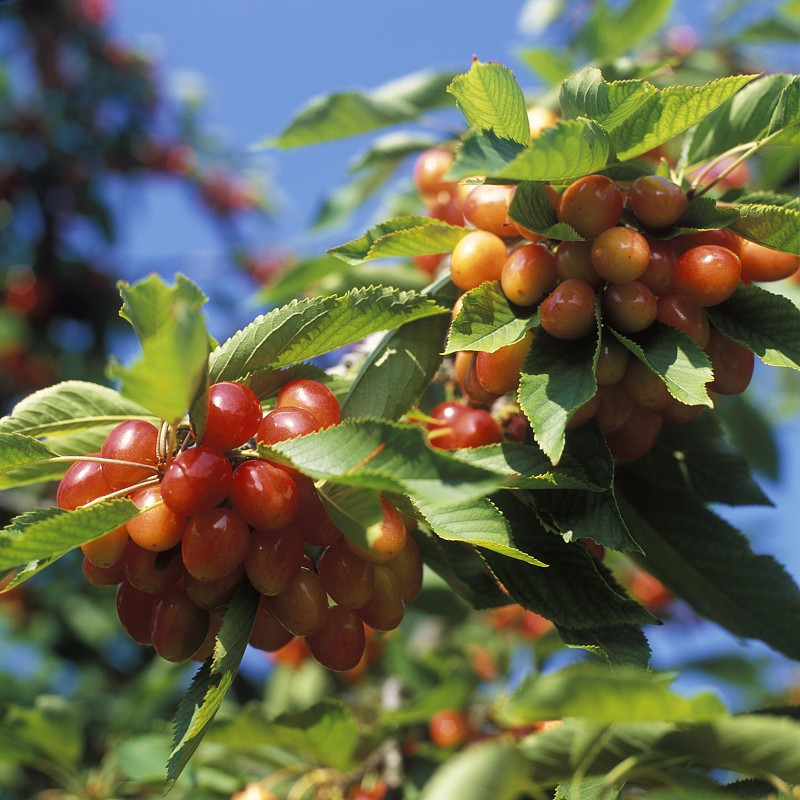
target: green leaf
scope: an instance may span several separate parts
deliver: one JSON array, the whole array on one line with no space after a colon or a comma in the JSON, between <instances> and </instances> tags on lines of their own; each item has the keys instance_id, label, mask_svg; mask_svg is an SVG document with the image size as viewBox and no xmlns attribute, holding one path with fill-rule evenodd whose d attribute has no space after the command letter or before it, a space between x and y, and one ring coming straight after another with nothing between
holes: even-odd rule
<instances>
[{"instance_id":1,"label":"green leaf","mask_svg":"<svg viewBox=\"0 0 800 800\"><path fill-rule=\"evenodd\" d=\"M582 241L583 237L568 224L557 221L555 211L542 183L523 182L518 185L509 208L509 216L527 229L546 237L564 241Z\"/></svg>"},{"instance_id":2,"label":"green leaf","mask_svg":"<svg viewBox=\"0 0 800 800\"><path fill-rule=\"evenodd\" d=\"M544 130L526 149L509 164L493 174L493 177L525 181L567 182L602 169L611 161L612 151L611 141L604 128L593 120L560 120L555 127Z\"/></svg>"},{"instance_id":3,"label":"green leaf","mask_svg":"<svg viewBox=\"0 0 800 800\"><path fill-rule=\"evenodd\" d=\"M672 5L672 0L631 0L628 4L618 11L613 11L604 3L598 3L594 5L592 14L583 27L578 38L582 46L586 48L592 57L602 61L609 61L626 54L658 31L667 21Z\"/></svg>"},{"instance_id":4,"label":"green leaf","mask_svg":"<svg viewBox=\"0 0 800 800\"><path fill-rule=\"evenodd\" d=\"M0 533L0 570L23 566L32 561L52 556L59 557L72 549L112 531L141 512L129 499L118 498L73 511L66 511L58 508L36 509L15 517Z\"/></svg>"},{"instance_id":5,"label":"green leaf","mask_svg":"<svg viewBox=\"0 0 800 800\"><path fill-rule=\"evenodd\" d=\"M441 350L450 323L447 315L439 315L416 320L401 326L398 330L387 333L362 366L342 404L342 418L373 416L388 419L398 419L418 403L437 371L442 361Z\"/></svg>"},{"instance_id":6,"label":"green leaf","mask_svg":"<svg viewBox=\"0 0 800 800\"><path fill-rule=\"evenodd\" d=\"M262 145L272 145L282 148L293 148L353 136L393 124L415 120L423 110L443 104L446 100L445 89L453 77L453 73L418 72L369 91L340 92L315 98L300 110L276 140L266 140Z\"/></svg>"},{"instance_id":7,"label":"green leaf","mask_svg":"<svg viewBox=\"0 0 800 800\"><path fill-rule=\"evenodd\" d=\"M480 176L498 174L521 153L525 150L524 146L511 140L498 137L493 131L472 131L465 136L458 149L455 160L447 176L453 180L460 180L474 176Z\"/></svg>"},{"instance_id":8,"label":"green leaf","mask_svg":"<svg viewBox=\"0 0 800 800\"><path fill-rule=\"evenodd\" d=\"M517 544L513 533L504 517L493 502L486 498L478 498L471 501L448 505L443 503L414 500L417 516L442 539L467 543L515 560L541 567L547 566L535 554L521 550Z\"/></svg>"},{"instance_id":9,"label":"green leaf","mask_svg":"<svg viewBox=\"0 0 800 800\"><path fill-rule=\"evenodd\" d=\"M572 72L572 60L568 54L557 52L547 48L529 48L518 53L518 57L538 76L549 86L557 85Z\"/></svg>"},{"instance_id":10,"label":"green leaf","mask_svg":"<svg viewBox=\"0 0 800 800\"><path fill-rule=\"evenodd\" d=\"M680 331L663 323L657 322L639 334L625 336L612 329L613 335L635 356L663 379L671 395L679 401L688 405L704 405L712 408L712 403L704 385L713 379L710 361L704 351L691 339Z\"/></svg>"},{"instance_id":11,"label":"green leaf","mask_svg":"<svg viewBox=\"0 0 800 800\"><path fill-rule=\"evenodd\" d=\"M709 319L718 330L751 350L766 364L800 369L800 310L787 298L773 294L755 285L740 286L731 297L716 306L707 309Z\"/></svg>"},{"instance_id":12,"label":"green leaf","mask_svg":"<svg viewBox=\"0 0 800 800\"><path fill-rule=\"evenodd\" d=\"M0 489L5 489L18 484L9 473L20 467L30 464L36 465L51 458L56 457L55 453L38 440L21 434L13 433L0 433Z\"/></svg>"},{"instance_id":13,"label":"green leaf","mask_svg":"<svg viewBox=\"0 0 800 800\"><path fill-rule=\"evenodd\" d=\"M276 747L324 766L345 770L352 766L355 749L358 743L358 729L356 720L352 712L339 701L329 698L304 711L287 713L270 720L265 713L262 704L254 702L247 705L233 717L216 723L209 733L208 740L233 749L250 750L254 748Z\"/></svg>"},{"instance_id":14,"label":"green leaf","mask_svg":"<svg viewBox=\"0 0 800 800\"><path fill-rule=\"evenodd\" d=\"M121 313L133 326L140 339L143 354L130 368L113 361L109 368L110 375L120 380L120 392L148 409L157 416L169 422L177 422L182 418L206 379L210 346L210 340L200 308L206 299L197 287L182 276L177 277L174 287L169 287L155 274L133 285L120 283L124 303Z\"/></svg>"},{"instance_id":15,"label":"green leaf","mask_svg":"<svg viewBox=\"0 0 800 800\"><path fill-rule=\"evenodd\" d=\"M499 137L527 145L530 140L530 132L524 95L511 70L501 64L493 62L482 63L475 59L469 72L456 76L446 90L453 95L459 108L466 118L470 127L480 130L491 130Z\"/></svg>"},{"instance_id":16,"label":"green leaf","mask_svg":"<svg viewBox=\"0 0 800 800\"><path fill-rule=\"evenodd\" d=\"M670 239L699 231L730 227L740 217L737 209L733 207L725 208L717 206L716 202L711 198L701 196L691 198L685 212L670 230L659 232L659 238Z\"/></svg>"},{"instance_id":17,"label":"green leaf","mask_svg":"<svg viewBox=\"0 0 800 800\"><path fill-rule=\"evenodd\" d=\"M747 238L774 249L800 255L800 210L777 205L741 205L736 207L738 211L738 217L730 226L732 230Z\"/></svg>"},{"instance_id":18,"label":"green leaf","mask_svg":"<svg viewBox=\"0 0 800 800\"><path fill-rule=\"evenodd\" d=\"M246 648L257 609L258 594L244 581L239 587L227 607L222 625L216 639L213 655L205 662L195 675L191 685L181 700L175 717L173 742L167 765L167 780L173 782L178 778L202 740L230 687Z\"/></svg>"},{"instance_id":19,"label":"green leaf","mask_svg":"<svg viewBox=\"0 0 800 800\"><path fill-rule=\"evenodd\" d=\"M477 610L492 608L508 604L508 597L500 589L491 576L484 562L473 548L466 548L459 542L449 542L418 528L412 535L420 548L425 564L435 572L462 598L473 608Z\"/></svg>"},{"instance_id":20,"label":"green leaf","mask_svg":"<svg viewBox=\"0 0 800 800\"><path fill-rule=\"evenodd\" d=\"M800 76L793 76L791 80L785 87L781 93L767 131L768 135L776 135L776 138L771 140L773 144L778 144L786 146L795 146L800 144Z\"/></svg>"},{"instance_id":21,"label":"green leaf","mask_svg":"<svg viewBox=\"0 0 800 800\"><path fill-rule=\"evenodd\" d=\"M210 360L210 375L212 382L241 379L258 370L286 366L321 355L361 339L378 331L396 328L406 322L445 312L432 299L414 292L403 292L384 287L370 287L351 291L341 297L314 298L293 302L256 319L249 325L235 334L212 353Z\"/></svg>"},{"instance_id":22,"label":"green leaf","mask_svg":"<svg viewBox=\"0 0 800 800\"><path fill-rule=\"evenodd\" d=\"M735 635L761 639L775 649L795 659L800 658L800 643L797 636L796 621L800 612L800 590L781 566L770 556L754 554L745 537L686 492L668 486L647 476L636 468L618 469L618 497L624 516L645 553L641 559L646 569L675 593L691 604L697 612L725 627Z\"/></svg>"},{"instance_id":23,"label":"green leaf","mask_svg":"<svg viewBox=\"0 0 800 800\"><path fill-rule=\"evenodd\" d=\"M701 721L712 720L728 714L717 695L707 692L689 698L681 696L670 688L674 675L658 676L646 671L623 667L612 670L598 662L583 662L546 675L528 677L509 698L501 702L495 715L503 727L519 726L539 721L576 717L599 723L660 721L665 722Z\"/></svg>"},{"instance_id":24,"label":"green leaf","mask_svg":"<svg viewBox=\"0 0 800 800\"><path fill-rule=\"evenodd\" d=\"M559 784L556 788L554 800L618 800L621 796L622 786L618 783L610 785L602 778L586 778L579 780L574 779L566 783ZM692 798L692 800L703 800L703 798Z\"/></svg>"},{"instance_id":25,"label":"green leaf","mask_svg":"<svg viewBox=\"0 0 800 800\"><path fill-rule=\"evenodd\" d=\"M450 252L470 230L461 226L455 226L437 219L415 216L406 216L392 219L371 228L360 238L331 249L329 253L352 265L375 259L393 256L409 256Z\"/></svg>"},{"instance_id":26,"label":"green leaf","mask_svg":"<svg viewBox=\"0 0 800 800\"><path fill-rule=\"evenodd\" d=\"M320 498L328 515L333 522L345 535L349 539L366 550L373 550L375 543L381 536L383 511L379 493L373 489L328 481L318 488Z\"/></svg>"},{"instance_id":27,"label":"green leaf","mask_svg":"<svg viewBox=\"0 0 800 800\"><path fill-rule=\"evenodd\" d=\"M59 453L65 452L59 447L59 440L78 431L88 431L103 426L110 426L131 418L150 420L154 419L144 407L122 396L117 392L104 386L82 381L65 381L33 393L15 405L10 414L0 419L0 433L17 433L42 439L52 449Z\"/></svg>"},{"instance_id":28,"label":"green leaf","mask_svg":"<svg viewBox=\"0 0 800 800\"><path fill-rule=\"evenodd\" d=\"M789 42L795 44L800 38L800 28L790 21L774 17L767 17L754 23L736 34L737 41L750 43L777 42Z\"/></svg>"},{"instance_id":29,"label":"green leaf","mask_svg":"<svg viewBox=\"0 0 800 800\"><path fill-rule=\"evenodd\" d=\"M757 140L768 127L776 108L779 96L791 79L788 75L777 74L761 76L748 85L697 124L688 153L689 164L696 165L723 153L738 145Z\"/></svg>"},{"instance_id":30,"label":"green leaf","mask_svg":"<svg viewBox=\"0 0 800 800\"><path fill-rule=\"evenodd\" d=\"M520 408L531 423L536 441L553 463L558 463L564 449L566 425L576 410L594 396L597 387L594 371L594 365L599 343L597 334L574 341L556 339L540 329L534 339L531 349L523 367L518 396Z\"/></svg>"},{"instance_id":31,"label":"green leaf","mask_svg":"<svg viewBox=\"0 0 800 800\"><path fill-rule=\"evenodd\" d=\"M420 796L420 800L484 800L488 797L498 800L514 800L523 796L528 785L528 766L514 745L496 740L476 744L448 759L425 785Z\"/></svg>"},{"instance_id":32,"label":"green leaf","mask_svg":"<svg viewBox=\"0 0 800 800\"><path fill-rule=\"evenodd\" d=\"M488 471L459 461L443 451L430 448L426 442L425 432L417 426L373 419L345 419L340 424L321 431L268 446L261 445L258 452L268 457L277 456L316 480L324 479L356 487L407 494L414 499L436 503L454 503L482 497L500 485L502 479Z\"/></svg>"},{"instance_id":33,"label":"green leaf","mask_svg":"<svg viewBox=\"0 0 800 800\"><path fill-rule=\"evenodd\" d=\"M509 302L502 290L499 281L485 282L464 295L462 307L452 324L444 353L449 354L464 350L494 352L523 338L524 334L538 324L538 316L533 309L517 306Z\"/></svg>"},{"instance_id":34,"label":"green leaf","mask_svg":"<svg viewBox=\"0 0 800 800\"><path fill-rule=\"evenodd\" d=\"M385 134L375 139L367 150L358 156L350 166L350 171L355 172L372 169L386 163L393 163L397 158L402 159L438 145L441 141L433 136L414 131L398 131Z\"/></svg>"}]
</instances>

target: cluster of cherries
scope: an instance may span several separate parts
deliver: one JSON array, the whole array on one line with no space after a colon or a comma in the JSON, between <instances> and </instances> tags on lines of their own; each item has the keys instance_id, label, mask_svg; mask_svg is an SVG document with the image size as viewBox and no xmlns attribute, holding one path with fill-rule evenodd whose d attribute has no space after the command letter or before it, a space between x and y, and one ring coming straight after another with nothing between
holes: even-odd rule
<instances>
[{"instance_id":1,"label":"cluster of cherries","mask_svg":"<svg viewBox=\"0 0 800 800\"><path fill-rule=\"evenodd\" d=\"M264 651L277 651L296 637L304 637L309 651L322 665L334 670L350 670L360 662L366 644L365 625L382 632L399 626L405 607L421 591L422 559L401 515L391 503L382 498L383 516L377 538L366 548L345 537L328 516L312 480L295 469L262 458L248 446L252 439L267 446L337 424L341 418L337 397L319 381L301 379L287 382L278 393L275 408L264 415L259 398L244 384L221 382L209 388L207 423L201 441L195 441L191 429L180 427L176 433L141 419L126 420L110 431L99 453L76 462L67 470L58 487L57 502L61 509L74 510L110 497L127 496L142 512L117 529L83 546L85 576L93 585L117 585L117 611L123 627L136 642L153 646L160 656L171 661L204 660L211 654L224 610L240 584L246 581L261 595L249 644Z\"/></svg>"},{"instance_id":2,"label":"cluster of cherries","mask_svg":"<svg viewBox=\"0 0 800 800\"><path fill-rule=\"evenodd\" d=\"M604 323L623 335L642 333L658 320L684 332L707 352L715 376L708 389L717 394L739 394L749 385L754 363L753 353L711 326L706 310L727 300L741 282L780 280L799 272L800 258L744 240L728 230L720 229L664 239L686 210L689 200L682 188L664 177L649 174L623 186L600 174L581 177L560 193L550 186L545 189L558 221L572 227L584 240L552 242L514 222L507 213L517 187L506 185L459 185L446 179L454 158L448 149L434 148L418 156L413 176L421 197L427 200L430 215L454 224L474 226L454 247L449 265L452 282L465 293L487 281L497 281L508 301L522 308L538 308L540 329L560 340L578 340L594 332L598 295ZM657 438L663 420L682 422L693 420L704 407L684 405L671 396L663 380L629 352L610 331L604 328L596 371L598 391L571 419L571 427L595 418L617 460L634 461L648 452ZM517 390L521 368L539 327L494 353L461 351L455 355L455 375L465 396L477 405L490 405L500 396ZM421 256L416 263L434 272L443 256Z\"/></svg>"}]
</instances>

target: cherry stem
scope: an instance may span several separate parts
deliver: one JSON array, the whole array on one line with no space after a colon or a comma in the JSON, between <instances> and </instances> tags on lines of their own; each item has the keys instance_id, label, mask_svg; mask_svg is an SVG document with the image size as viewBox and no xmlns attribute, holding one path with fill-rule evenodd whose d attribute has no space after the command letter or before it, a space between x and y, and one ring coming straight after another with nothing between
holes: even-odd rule
<instances>
[{"instance_id":1,"label":"cherry stem","mask_svg":"<svg viewBox=\"0 0 800 800\"><path fill-rule=\"evenodd\" d=\"M139 468L157 473L159 468L151 464L145 464L137 462L99 457L91 456L58 456L35 463L66 463L87 462Z\"/></svg>"},{"instance_id":2,"label":"cherry stem","mask_svg":"<svg viewBox=\"0 0 800 800\"><path fill-rule=\"evenodd\" d=\"M436 438L451 434L453 431L453 427L444 427L433 430L428 433L428 437L429 441ZM442 421L440 424L444 424Z\"/></svg>"},{"instance_id":3,"label":"cherry stem","mask_svg":"<svg viewBox=\"0 0 800 800\"><path fill-rule=\"evenodd\" d=\"M167 458L167 441L169 425L165 421L160 425L157 441L157 459L160 465L166 464Z\"/></svg>"},{"instance_id":4,"label":"cherry stem","mask_svg":"<svg viewBox=\"0 0 800 800\"><path fill-rule=\"evenodd\" d=\"M97 498L79 507L80 509L88 508L105 501L125 496L139 489L148 487L153 485L157 485L160 481L160 477L154 476L154 477L146 479L131 486L120 489Z\"/></svg>"}]
</instances>

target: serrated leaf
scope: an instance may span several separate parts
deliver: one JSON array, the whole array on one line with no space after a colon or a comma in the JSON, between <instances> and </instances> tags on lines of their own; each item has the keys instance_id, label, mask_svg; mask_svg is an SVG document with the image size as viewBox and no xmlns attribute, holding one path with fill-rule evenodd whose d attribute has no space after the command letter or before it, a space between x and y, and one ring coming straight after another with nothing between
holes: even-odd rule
<instances>
[{"instance_id":1,"label":"serrated leaf","mask_svg":"<svg viewBox=\"0 0 800 800\"><path fill-rule=\"evenodd\" d=\"M800 210L783 206L769 205L737 205L738 217L730 226L732 230L747 238L774 249L800 255Z\"/></svg>"},{"instance_id":2,"label":"serrated leaf","mask_svg":"<svg viewBox=\"0 0 800 800\"><path fill-rule=\"evenodd\" d=\"M675 676L658 676L646 671L622 667L612 670L596 662L586 662L573 665L553 673L527 678L513 694L498 706L495 716L503 727L519 726L538 721L575 717L599 723L656 721L667 722L699 721L712 720L727 715L727 711L717 696L708 692L696 695L691 698L683 697L670 688Z\"/></svg>"},{"instance_id":3,"label":"serrated leaf","mask_svg":"<svg viewBox=\"0 0 800 800\"><path fill-rule=\"evenodd\" d=\"M673 227L663 232L659 232L659 238L670 239L700 231L730 227L739 217L738 209L734 207L723 207L717 206L716 201L709 197L692 197L684 213L676 222Z\"/></svg>"},{"instance_id":4,"label":"serrated leaf","mask_svg":"<svg viewBox=\"0 0 800 800\"><path fill-rule=\"evenodd\" d=\"M453 73L419 72L368 91L341 92L314 98L298 112L289 124L274 142L264 141L264 145L274 145L283 148L293 148L356 135L397 123L415 120L422 110L446 103L445 89L453 77Z\"/></svg>"},{"instance_id":5,"label":"serrated leaf","mask_svg":"<svg viewBox=\"0 0 800 800\"><path fill-rule=\"evenodd\" d=\"M174 731L172 747L167 764L167 781L174 782L178 778L202 740L230 687L246 648L255 616L258 600L258 595L245 580L239 587L227 607L222 624L216 639L213 655L205 662L195 675L191 685L181 700L174 721Z\"/></svg>"},{"instance_id":6,"label":"serrated leaf","mask_svg":"<svg viewBox=\"0 0 800 800\"><path fill-rule=\"evenodd\" d=\"M481 63L475 58L469 72L456 76L446 90L455 97L456 103L472 129L493 131L497 136L527 145L530 140L530 132L524 95L511 70L503 65L495 62Z\"/></svg>"},{"instance_id":7,"label":"serrated leaf","mask_svg":"<svg viewBox=\"0 0 800 800\"><path fill-rule=\"evenodd\" d=\"M394 329L406 322L445 312L431 299L415 292L404 292L386 287L370 287L351 291L340 297L314 298L295 302L259 317L216 349L210 357L210 377L212 381L239 380L258 370L286 366L318 356L361 339L377 331Z\"/></svg>"},{"instance_id":8,"label":"serrated leaf","mask_svg":"<svg viewBox=\"0 0 800 800\"><path fill-rule=\"evenodd\" d=\"M747 193L736 199L738 203L744 205L772 205L800 209L800 196L785 194L769 190L761 190Z\"/></svg>"},{"instance_id":9,"label":"serrated leaf","mask_svg":"<svg viewBox=\"0 0 800 800\"><path fill-rule=\"evenodd\" d=\"M757 140L762 133L767 129L775 111L779 96L790 80L788 75L777 74L762 76L752 82L697 124L688 154L688 163L695 165L721 154L738 145Z\"/></svg>"},{"instance_id":10,"label":"serrated leaf","mask_svg":"<svg viewBox=\"0 0 800 800\"><path fill-rule=\"evenodd\" d=\"M65 381L33 393L15 405L10 414L0 419L0 433L17 433L44 439L47 445L61 453L58 440L65 436L103 426L113 425L131 418L151 420L153 419L144 407L124 397L114 390L100 385L82 381Z\"/></svg>"},{"instance_id":11,"label":"serrated leaf","mask_svg":"<svg viewBox=\"0 0 800 800\"><path fill-rule=\"evenodd\" d=\"M630 666L642 669L648 667L651 654L649 643L640 626L622 625L595 627L589 629L569 628L562 625L555 627L565 647L585 650L603 659L613 666Z\"/></svg>"},{"instance_id":12,"label":"serrated leaf","mask_svg":"<svg viewBox=\"0 0 800 800\"><path fill-rule=\"evenodd\" d=\"M553 800L620 800L622 789L622 784L616 783L609 785L605 779L600 777L586 778L578 780L574 779L566 783L558 784ZM698 797L691 800L704 800Z\"/></svg>"},{"instance_id":13,"label":"serrated leaf","mask_svg":"<svg viewBox=\"0 0 800 800\"><path fill-rule=\"evenodd\" d=\"M19 484L8 473L29 464L38 465L43 461L56 457L56 454L40 441L31 437L16 433L0 433L0 489L5 489Z\"/></svg>"},{"instance_id":14,"label":"serrated leaf","mask_svg":"<svg viewBox=\"0 0 800 800\"><path fill-rule=\"evenodd\" d=\"M328 515L333 522L344 534L347 538L368 551L372 551L376 541L381 535L383 511L379 493L373 489L328 481L318 488L319 496Z\"/></svg>"},{"instance_id":15,"label":"serrated leaf","mask_svg":"<svg viewBox=\"0 0 800 800\"><path fill-rule=\"evenodd\" d=\"M456 505L433 502L424 502L414 498L414 505L423 522L441 538L445 540L462 542L491 551L505 557L540 567L548 566L533 553L523 551L517 544L513 533L497 506L487 498L478 498L471 501L465 501Z\"/></svg>"},{"instance_id":16,"label":"serrated leaf","mask_svg":"<svg viewBox=\"0 0 800 800\"><path fill-rule=\"evenodd\" d=\"M133 285L120 283L124 304L121 313L133 326L140 339L143 355L127 368L115 361L109 366L109 374L120 381L120 393L148 409L157 416L169 422L180 421L207 378L208 359L211 343L200 308L206 298L195 285L182 276L177 276L175 286L169 287L155 274Z\"/></svg>"},{"instance_id":17,"label":"serrated leaf","mask_svg":"<svg viewBox=\"0 0 800 800\"><path fill-rule=\"evenodd\" d=\"M498 800L515 800L523 795L529 783L528 777L529 767L514 745L499 741L486 741L472 746L447 760L425 785L420 796L420 800L483 800L488 797Z\"/></svg>"},{"instance_id":18,"label":"serrated leaf","mask_svg":"<svg viewBox=\"0 0 800 800\"><path fill-rule=\"evenodd\" d=\"M796 659L800 658L800 641L797 636L796 620L800 617L800 590L781 566L770 556L754 554L745 537L686 492L653 481L639 471L628 467L618 471L619 500L624 516L632 528L645 554L641 559L646 569L675 593L691 604L697 612L725 627L735 635L761 639L775 649Z\"/></svg>"},{"instance_id":19,"label":"serrated leaf","mask_svg":"<svg viewBox=\"0 0 800 800\"><path fill-rule=\"evenodd\" d=\"M460 180L474 176L480 176L498 174L519 155L525 150L524 146L511 140L502 138L491 131L474 131L467 134L460 145L453 163L448 173L448 178L452 180Z\"/></svg>"},{"instance_id":20,"label":"serrated leaf","mask_svg":"<svg viewBox=\"0 0 800 800\"><path fill-rule=\"evenodd\" d=\"M558 463L564 448L566 425L576 410L595 395L597 387L594 371L595 355L599 346L597 334L574 341L556 339L540 329L534 338L531 349L523 366L518 394L520 408L531 423L536 441L553 463Z\"/></svg>"},{"instance_id":21,"label":"serrated leaf","mask_svg":"<svg viewBox=\"0 0 800 800\"><path fill-rule=\"evenodd\" d=\"M67 511L57 508L35 509L14 518L0 533L0 571L26 565L32 561L53 556L59 557L70 550L95 539L117 528L138 514L140 510L128 499L118 498L74 511Z\"/></svg>"},{"instance_id":22,"label":"serrated leaf","mask_svg":"<svg viewBox=\"0 0 800 800\"><path fill-rule=\"evenodd\" d=\"M779 97L767 131L768 135L777 137L771 140L772 143L787 146L795 146L800 144L800 76L793 76L791 80L784 88Z\"/></svg>"},{"instance_id":23,"label":"serrated leaf","mask_svg":"<svg viewBox=\"0 0 800 800\"><path fill-rule=\"evenodd\" d=\"M601 633L607 629L628 628L654 622L651 614L624 594L603 564L598 564L583 545L566 542L559 536L545 530L537 521L531 510L506 494L496 496L498 504L512 530L515 543L525 552L533 554L548 565L547 569L531 570L515 561L485 551L484 556L492 571L508 591L511 598L522 606L551 620L561 629L588 632L595 630ZM585 639L581 646L593 643Z\"/></svg>"},{"instance_id":24,"label":"serrated leaf","mask_svg":"<svg viewBox=\"0 0 800 800\"><path fill-rule=\"evenodd\" d=\"M608 164L612 156L611 141L606 131L597 123L591 120L560 120L555 127L544 130L515 160L491 176L522 181L567 182L602 169Z\"/></svg>"},{"instance_id":25,"label":"serrated leaf","mask_svg":"<svg viewBox=\"0 0 800 800\"><path fill-rule=\"evenodd\" d=\"M614 11L605 3L598 3L594 5L592 14L580 31L578 40L595 59L609 61L629 52L659 30L668 18L672 5L672 0L631 0L618 11Z\"/></svg>"},{"instance_id":26,"label":"serrated leaf","mask_svg":"<svg viewBox=\"0 0 800 800\"><path fill-rule=\"evenodd\" d=\"M329 253L352 265L375 259L394 256L408 256L451 252L460 239L470 231L465 227L452 225L434 218L414 216L407 216L392 219L373 227L360 238L331 249Z\"/></svg>"},{"instance_id":27,"label":"serrated leaf","mask_svg":"<svg viewBox=\"0 0 800 800\"><path fill-rule=\"evenodd\" d=\"M689 405L697 405L714 406L704 385L713 379L710 361L702 348L682 332L664 323L657 322L639 334L625 336L610 328L610 330L620 343L649 368L663 379L671 395L682 403Z\"/></svg>"},{"instance_id":28,"label":"serrated leaf","mask_svg":"<svg viewBox=\"0 0 800 800\"><path fill-rule=\"evenodd\" d=\"M415 320L386 335L372 352L359 371L341 407L343 418L373 416L394 420L399 418L417 404L436 373L442 361L441 350L450 324L446 314Z\"/></svg>"},{"instance_id":29,"label":"serrated leaf","mask_svg":"<svg viewBox=\"0 0 800 800\"><path fill-rule=\"evenodd\" d=\"M464 294L462 307L452 324L444 353L449 354L464 350L494 352L523 338L525 333L538 325L538 315L533 309L517 306L509 302L502 290L499 281L489 281Z\"/></svg>"},{"instance_id":30,"label":"serrated leaf","mask_svg":"<svg viewBox=\"0 0 800 800\"><path fill-rule=\"evenodd\" d=\"M347 485L379 491L392 491L428 502L455 503L484 496L500 485L502 479L486 470L461 462L443 451L430 448L427 444L424 430L416 426L375 419L346 419L338 425L321 431L268 446L260 445L258 451L267 457L277 456L316 480L328 480Z\"/></svg>"},{"instance_id":31,"label":"serrated leaf","mask_svg":"<svg viewBox=\"0 0 800 800\"><path fill-rule=\"evenodd\" d=\"M571 226L566 223L558 222L554 208L543 184L528 182L523 182L518 185L509 208L509 215L513 221L517 222L527 229L546 237L564 241L583 241L583 237Z\"/></svg>"},{"instance_id":32,"label":"serrated leaf","mask_svg":"<svg viewBox=\"0 0 800 800\"><path fill-rule=\"evenodd\" d=\"M787 298L773 294L755 285L740 286L731 297L716 306L707 309L709 319L718 330L751 350L766 364L800 370L800 310Z\"/></svg>"},{"instance_id":33,"label":"serrated leaf","mask_svg":"<svg viewBox=\"0 0 800 800\"><path fill-rule=\"evenodd\" d=\"M508 597L500 589L491 576L484 562L473 548L465 547L459 542L449 542L419 528L411 534L419 546L425 563L435 572L462 598L473 608L477 610L492 608L508 604Z\"/></svg>"}]
</instances>

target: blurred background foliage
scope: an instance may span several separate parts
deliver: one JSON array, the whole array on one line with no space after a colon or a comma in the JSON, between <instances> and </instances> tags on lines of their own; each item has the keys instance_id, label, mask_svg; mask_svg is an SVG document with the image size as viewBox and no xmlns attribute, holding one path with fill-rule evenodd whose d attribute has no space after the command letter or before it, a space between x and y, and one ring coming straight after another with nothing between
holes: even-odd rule
<instances>
[{"instance_id":1,"label":"blurred background foliage","mask_svg":"<svg viewBox=\"0 0 800 800\"><path fill-rule=\"evenodd\" d=\"M183 255L177 263L211 295L212 333L226 337L259 309L302 293L331 292L370 280L419 287L427 280L409 261L365 274L345 274L321 252L364 228L364 221L422 209L410 188L412 154L447 136L458 122L451 109L427 111L416 144L380 160L353 156L352 141L309 159L317 193L304 218L281 222L290 197L309 197L309 176L299 177L288 160L282 185L253 152L225 140L208 121L201 91L185 80L175 92L159 60L116 36L110 0L18 0L0 4L0 405L4 408L37 389L70 377L103 382L108 353L124 356L129 345L118 313L117 278L136 278L152 264L130 263L124 248L136 235L125 215L141 194L169 182L191 197L187 210L220 242L209 264ZM371 640L366 661L351 673L332 677L296 645L273 656L249 651L215 728L170 796L177 798L228 798L252 781L267 779L245 798L268 797L267 786L302 797L334 778L328 797L382 797L381 772L394 756L406 764L407 796L466 740L531 732L496 717L494 702L531 673L552 671L583 656L564 650L549 623L514 606L474 613L431 574L399 632ZM116 623L113 592L83 582L78 558L66 558L31 582L0 597L0 799L161 797L172 713L193 669L166 664L129 640ZM532 0L517 4L517 38L524 43L511 53L481 54L511 63L535 103L554 107L559 80L586 63L601 66L607 79L646 76L657 83L702 83L724 73L795 69L800 10L797 3L642 4L649 12L631 20L615 3ZM800 671L761 647L740 645L672 599L652 578L619 563L620 574L629 590L670 624L649 632L657 669L680 669L679 692L712 686L733 710L800 701ZM731 433L750 457L777 503L788 505L798 443L796 376L762 373L747 395L721 408ZM797 155L780 151L747 165L726 189L767 187L797 193ZM791 542L779 541L763 510L737 512L744 530L760 529L757 543L800 570ZM442 710L462 713L453 742L439 742L428 721ZM42 500L19 489L0 498L4 520ZM271 138L286 121L256 107L250 113ZM297 715L322 701L333 704L347 703L319 722ZM183 220L165 219L153 230L174 232L173 248L193 244L180 234ZM330 162L315 173L315 158ZM281 713L284 725L266 724Z\"/></svg>"}]
</instances>

